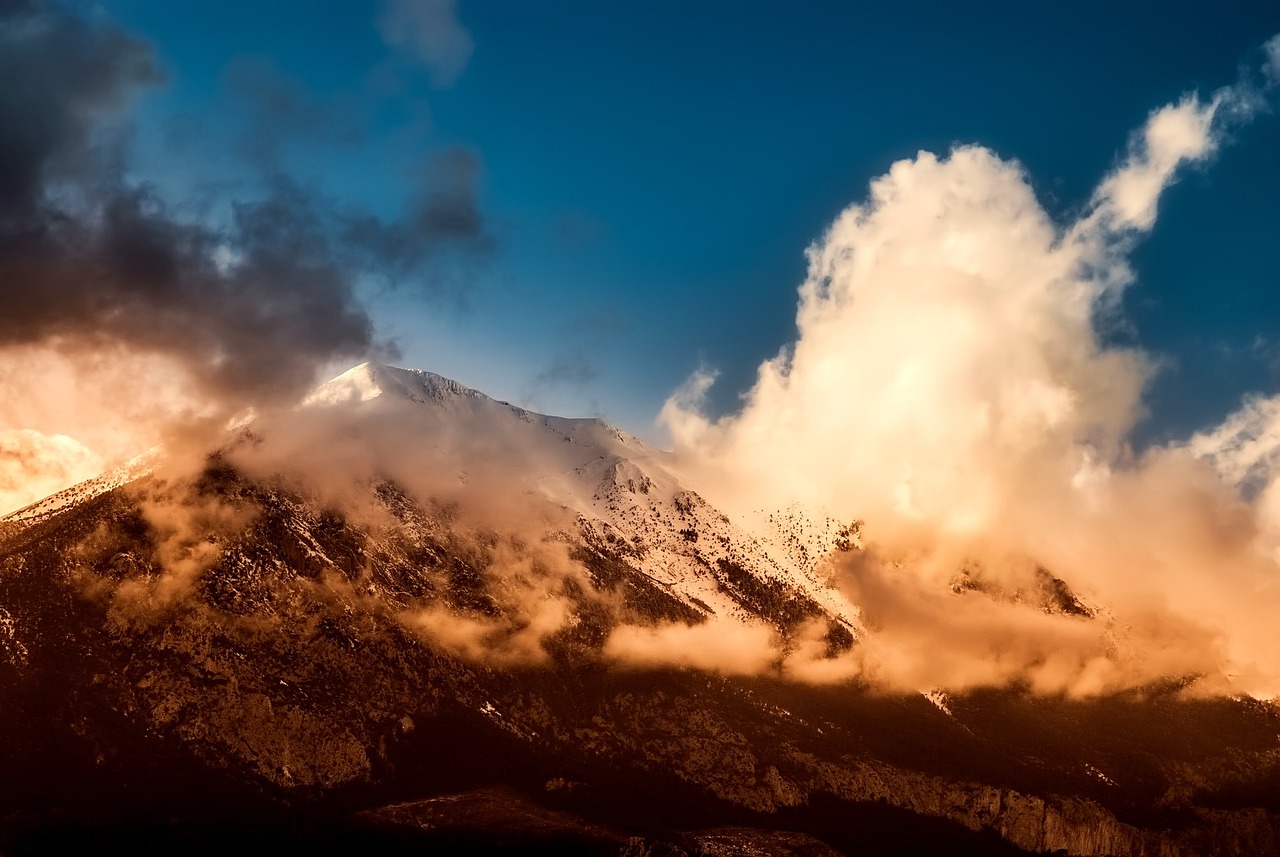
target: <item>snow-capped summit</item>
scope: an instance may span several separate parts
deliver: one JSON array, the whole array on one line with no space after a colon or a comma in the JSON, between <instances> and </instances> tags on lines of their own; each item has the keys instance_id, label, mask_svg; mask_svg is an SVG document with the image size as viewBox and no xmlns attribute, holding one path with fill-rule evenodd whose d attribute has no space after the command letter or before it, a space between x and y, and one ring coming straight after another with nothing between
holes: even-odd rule
<instances>
[{"instance_id":1,"label":"snow-capped summit","mask_svg":"<svg viewBox=\"0 0 1280 857\"><path fill-rule=\"evenodd\" d=\"M407 403L435 406L433 411L406 411L405 419L442 419L451 423L488 423L487 428L482 425L467 425L483 434L498 431L512 417L550 432L557 439L592 444L618 443L635 450L651 451L638 439L596 418L568 418L542 415L490 397L484 393L432 372L394 367L374 362L365 362L320 385L303 398L302 408L348 406L371 402L394 408Z\"/></svg>"},{"instance_id":2,"label":"snow-capped summit","mask_svg":"<svg viewBox=\"0 0 1280 857\"><path fill-rule=\"evenodd\" d=\"M455 484L465 484L480 471L512 496L532 495L571 513L583 539L621 557L621 561L700 614L746 622L769 621L780 624L824 615L857 631L861 625L858 610L823 580L821 561L831 551L833 522L798 530L794 514L737 522L710 504L673 470L673 456L597 418L571 418L543 415L496 399L438 374L365 362L316 387L302 399L297 413L330 413L363 421L357 442L386 457L406 456L421 466L457 476ZM159 452L154 450L128 464L47 498L0 521L11 527L23 527L149 474L154 469ZM271 433L279 428L253 418L253 431Z\"/></svg>"},{"instance_id":3,"label":"snow-capped summit","mask_svg":"<svg viewBox=\"0 0 1280 857\"><path fill-rule=\"evenodd\" d=\"M453 398L466 398L491 401L488 396L452 380L431 372L398 368L375 362L365 362L320 385L304 397L303 406L336 404L372 400L383 396L404 398L416 401L430 400L443 403Z\"/></svg>"},{"instance_id":4,"label":"snow-capped summit","mask_svg":"<svg viewBox=\"0 0 1280 857\"><path fill-rule=\"evenodd\" d=\"M758 616L761 606L745 603L742 587L757 588L796 603L770 608L798 614L828 615L857 628L857 610L838 592L825 585L816 565L831 548L819 537L806 547L748 529L708 503L672 470L672 456L599 419L547 416L500 401L437 374L370 363L361 364L313 390L304 400L304 408L345 408L386 414L402 432L411 429L425 443L433 444L464 480L473 467L492 469L496 461L512 489L536 493L575 514L586 537L626 554L629 563L700 612L747 620Z\"/></svg>"}]
</instances>

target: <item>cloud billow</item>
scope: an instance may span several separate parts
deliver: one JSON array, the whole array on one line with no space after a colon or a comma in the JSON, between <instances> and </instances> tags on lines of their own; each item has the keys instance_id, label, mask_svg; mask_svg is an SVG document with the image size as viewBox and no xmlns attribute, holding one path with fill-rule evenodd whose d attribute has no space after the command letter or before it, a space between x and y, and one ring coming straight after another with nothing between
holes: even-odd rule
<instances>
[{"instance_id":1,"label":"cloud billow","mask_svg":"<svg viewBox=\"0 0 1280 857\"><path fill-rule=\"evenodd\" d=\"M1213 155L1233 128L1264 107L1275 77L1273 39L1260 85L1248 77L1205 98L1193 94L1153 112L1073 223L1055 223L1037 199L1023 167L980 146L959 145L943 158L923 151L871 183L868 199L845 210L809 252L809 273L799 290L796 341L763 365L739 412L713 420L701 408L714 374L699 372L665 404L663 416L688 472L697 475L712 496L743 514L797 502L844 519L865 518L871 554L841 563L843 584L884 620L861 656L880 659L855 670L894 683L1027 681L1037 688L1094 692L1167 672L1232 675L1234 688L1269 694L1280 692L1280 649L1270 631L1280 577L1276 437L1274 403L1261 399L1196 441L1134 453L1130 441L1156 361L1139 350L1111 345L1102 332L1115 321L1121 294L1134 278L1128 253L1156 221L1158 200L1180 171ZM1086 634L1056 619L1024 622L978 598L947 593L947 584L967 568L990 590L1031 590L1042 567L1063 578L1110 617ZM949 672L931 657L941 616L954 628L964 667ZM1244 473L1260 484L1257 504L1237 489ZM1129 659L1106 657L1121 639L1131 646Z\"/></svg>"}]
</instances>

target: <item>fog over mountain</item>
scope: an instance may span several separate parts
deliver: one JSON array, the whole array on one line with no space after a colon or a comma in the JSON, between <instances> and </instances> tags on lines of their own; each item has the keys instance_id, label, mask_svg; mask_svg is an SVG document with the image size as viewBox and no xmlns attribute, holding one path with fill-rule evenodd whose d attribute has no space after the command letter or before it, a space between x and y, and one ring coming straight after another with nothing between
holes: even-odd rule
<instances>
[{"instance_id":1,"label":"fog over mountain","mask_svg":"<svg viewBox=\"0 0 1280 857\"><path fill-rule=\"evenodd\" d=\"M1280 709L1234 692L1194 636L1163 637L1040 566L1019 585L991 583L970 565L934 587L883 559L862 522L825 519L798 505L740 517L715 508L677 474L678 459L598 420L549 417L506 404L434 374L365 363L315 389L297 408L248 421L201 458L146 458L10 515L0 522L0 637L8 735L2 842L17 854L109 837L134 846L224 848L229 836L504 852L637 853L907 853L922 847L947 853L1226 854L1280 853L1280 808L1274 805ZM1082 687L1083 669L1103 670L1103 681Z\"/></svg>"}]
</instances>

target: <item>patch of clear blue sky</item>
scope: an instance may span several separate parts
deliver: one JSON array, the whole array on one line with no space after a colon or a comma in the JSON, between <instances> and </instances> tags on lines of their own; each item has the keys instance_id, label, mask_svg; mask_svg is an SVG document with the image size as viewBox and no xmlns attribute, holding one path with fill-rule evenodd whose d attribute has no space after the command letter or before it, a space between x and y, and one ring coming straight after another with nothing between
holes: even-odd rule
<instances>
[{"instance_id":1,"label":"patch of clear blue sky","mask_svg":"<svg viewBox=\"0 0 1280 857\"><path fill-rule=\"evenodd\" d=\"M443 372L494 394L554 412L598 413L645 435L663 399L701 362L722 371L713 406L730 409L759 364L792 337L796 287L804 275L804 248L893 161L927 149L943 154L955 143L980 143L1025 165L1045 206L1061 217L1080 205L1150 111L1194 88L1206 93L1233 80L1263 41L1280 30L1280 3L1262 2L903 3L603 2L461 0L458 14L476 42L473 57L453 88L434 90L426 70L391 60L373 25L379 3L107 0L106 13L155 43L173 79L140 110L140 172L178 195L200 186L214 202L255 188L235 142L241 114L223 85L228 64L246 56L266 61L337 118L321 139L281 144L282 165L333 195L390 214L405 200L406 176L425 154L453 144L471 148L483 163L482 204L501 242L461 306L405 287L375 299L384 329L398 338L408 364ZM1143 437L1178 436L1220 418L1248 391L1275 392L1280 369L1280 120L1268 114L1242 130L1213 163L1184 177L1163 202L1156 232L1137 250L1138 283L1125 298L1130 330L1113 333L1164 358Z\"/></svg>"}]
</instances>

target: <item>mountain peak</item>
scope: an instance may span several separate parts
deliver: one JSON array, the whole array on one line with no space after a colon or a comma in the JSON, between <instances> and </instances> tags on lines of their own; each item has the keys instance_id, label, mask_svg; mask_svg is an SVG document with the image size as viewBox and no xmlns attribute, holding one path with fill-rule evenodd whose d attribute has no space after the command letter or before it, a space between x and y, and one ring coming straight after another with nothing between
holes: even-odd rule
<instances>
[{"instance_id":1,"label":"mountain peak","mask_svg":"<svg viewBox=\"0 0 1280 857\"><path fill-rule=\"evenodd\" d=\"M400 368L372 361L360 364L312 390L303 400L304 406L325 405L365 402L380 398L403 399L418 402L434 401L442 403L455 398L489 400L488 396L446 377L427 371Z\"/></svg>"}]
</instances>

